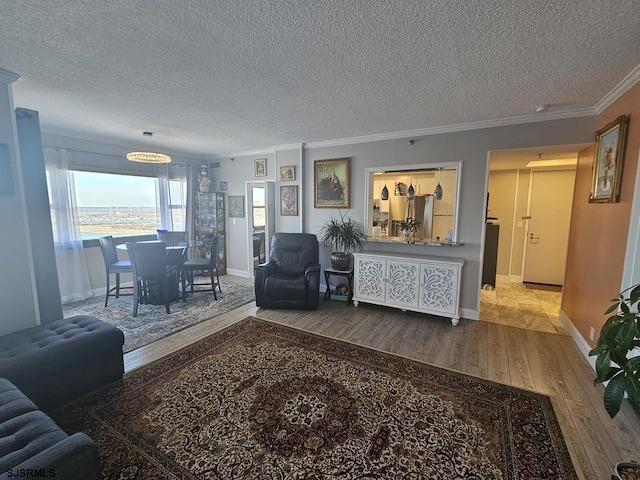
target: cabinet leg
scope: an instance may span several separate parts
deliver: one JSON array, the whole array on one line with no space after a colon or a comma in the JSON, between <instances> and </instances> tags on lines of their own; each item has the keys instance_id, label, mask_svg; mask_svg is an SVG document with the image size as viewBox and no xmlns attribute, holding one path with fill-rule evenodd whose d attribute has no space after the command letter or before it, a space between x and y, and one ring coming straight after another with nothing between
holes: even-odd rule
<instances>
[{"instance_id":1,"label":"cabinet leg","mask_svg":"<svg viewBox=\"0 0 640 480\"><path fill-rule=\"evenodd\" d=\"M452 325L454 326L458 325L459 321L459 319L457 318L452 318L451 321Z\"/></svg>"},{"instance_id":2,"label":"cabinet leg","mask_svg":"<svg viewBox=\"0 0 640 480\"><path fill-rule=\"evenodd\" d=\"M353 300L353 304L355 308L356 307L359 305L359 301L357 300Z\"/></svg>"}]
</instances>

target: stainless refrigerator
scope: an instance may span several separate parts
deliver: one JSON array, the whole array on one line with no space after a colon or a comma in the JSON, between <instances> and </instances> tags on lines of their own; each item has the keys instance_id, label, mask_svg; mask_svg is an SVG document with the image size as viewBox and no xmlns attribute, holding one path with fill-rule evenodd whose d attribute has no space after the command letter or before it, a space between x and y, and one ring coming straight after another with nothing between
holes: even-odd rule
<instances>
[{"instance_id":1,"label":"stainless refrigerator","mask_svg":"<svg viewBox=\"0 0 640 480\"><path fill-rule=\"evenodd\" d=\"M395 236L401 236L401 232L399 228L400 221L410 217L421 223L417 233L417 239L431 239L433 224L433 195L425 195L417 196L412 200L408 200L406 196L399 196L391 195L389 198L389 222L392 228L388 235Z\"/></svg>"}]
</instances>

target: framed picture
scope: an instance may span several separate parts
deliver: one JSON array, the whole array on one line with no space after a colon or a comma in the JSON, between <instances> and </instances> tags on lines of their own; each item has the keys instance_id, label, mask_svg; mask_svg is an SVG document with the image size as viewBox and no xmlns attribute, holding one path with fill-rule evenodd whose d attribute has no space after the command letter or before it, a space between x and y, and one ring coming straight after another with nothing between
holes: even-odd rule
<instances>
[{"instance_id":1,"label":"framed picture","mask_svg":"<svg viewBox=\"0 0 640 480\"><path fill-rule=\"evenodd\" d=\"M267 159L265 158L261 158L259 159L255 159L254 162L254 176L259 177L266 176L267 174L266 169L266 165Z\"/></svg>"},{"instance_id":2,"label":"framed picture","mask_svg":"<svg viewBox=\"0 0 640 480\"><path fill-rule=\"evenodd\" d=\"M314 161L314 208L350 208L350 158L336 158L338 159L318 160Z\"/></svg>"},{"instance_id":3,"label":"framed picture","mask_svg":"<svg viewBox=\"0 0 640 480\"><path fill-rule=\"evenodd\" d=\"M621 176L623 167L629 116L621 115L612 122L596 132L596 150L594 162L592 169L592 184L589 202L593 203L600 202L615 203L619 201Z\"/></svg>"},{"instance_id":4,"label":"framed picture","mask_svg":"<svg viewBox=\"0 0 640 480\"><path fill-rule=\"evenodd\" d=\"M220 181L220 190L222 191L226 191L228 188L228 182L226 181Z\"/></svg>"},{"instance_id":5,"label":"framed picture","mask_svg":"<svg viewBox=\"0 0 640 480\"><path fill-rule=\"evenodd\" d=\"M228 205L229 217L236 218L244 218L245 214L244 213L244 196L234 196L230 195L228 198Z\"/></svg>"},{"instance_id":6,"label":"framed picture","mask_svg":"<svg viewBox=\"0 0 640 480\"><path fill-rule=\"evenodd\" d=\"M280 167L280 181L293 181L296 179L295 170L295 165L292 165L288 166L284 166Z\"/></svg>"},{"instance_id":7,"label":"framed picture","mask_svg":"<svg viewBox=\"0 0 640 480\"><path fill-rule=\"evenodd\" d=\"M298 185L292 186L281 186L280 189L281 215L284 216L298 216Z\"/></svg>"}]
</instances>

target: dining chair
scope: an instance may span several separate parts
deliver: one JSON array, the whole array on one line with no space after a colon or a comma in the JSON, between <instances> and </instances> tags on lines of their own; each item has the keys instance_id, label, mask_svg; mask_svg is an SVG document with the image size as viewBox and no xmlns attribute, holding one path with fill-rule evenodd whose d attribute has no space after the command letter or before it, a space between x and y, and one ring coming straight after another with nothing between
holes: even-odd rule
<instances>
[{"instance_id":1,"label":"dining chair","mask_svg":"<svg viewBox=\"0 0 640 480\"><path fill-rule=\"evenodd\" d=\"M128 242L126 245L131 261L134 279L134 294L133 317L137 316L139 304L165 304L166 314L170 314L170 303L177 292L177 265L167 265L167 251L165 242Z\"/></svg>"},{"instance_id":2,"label":"dining chair","mask_svg":"<svg viewBox=\"0 0 640 480\"><path fill-rule=\"evenodd\" d=\"M167 246L177 246L179 242L184 241L188 241L188 231L167 231L164 235L164 240Z\"/></svg>"},{"instance_id":3,"label":"dining chair","mask_svg":"<svg viewBox=\"0 0 640 480\"><path fill-rule=\"evenodd\" d=\"M211 289L197 290L198 291L212 291L215 299L217 302L216 285L221 294L221 290L218 271L218 254L221 235L213 235L210 246L210 254L209 258L192 258L187 260L182 267L184 274L188 279L190 286L190 291L194 292L194 286L206 286L211 285ZM209 271L210 282L195 283L194 278L194 271ZM183 289L183 298L186 292Z\"/></svg>"},{"instance_id":4,"label":"dining chair","mask_svg":"<svg viewBox=\"0 0 640 480\"><path fill-rule=\"evenodd\" d=\"M105 308L108 304L108 298L111 296L117 298L121 295L120 290L123 288L128 290L133 287L120 287L120 273L132 273L132 266L130 260L119 260L117 254L116 248L112 236L99 237L100 246L105 265L106 275L106 285ZM116 285L110 288L110 275L115 274ZM132 295L130 293L123 295Z\"/></svg>"},{"instance_id":5,"label":"dining chair","mask_svg":"<svg viewBox=\"0 0 640 480\"><path fill-rule=\"evenodd\" d=\"M253 233L253 256L255 260L256 256L258 259L258 263L263 263L265 260L264 248L265 242L265 235L264 231L260 232Z\"/></svg>"},{"instance_id":6,"label":"dining chair","mask_svg":"<svg viewBox=\"0 0 640 480\"><path fill-rule=\"evenodd\" d=\"M175 265L177 270L178 282L182 284L182 298L184 302L187 299L184 293L186 289L186 278L185 271L181 268L188 259L188 252L189 242L186 240L179 240L176 245L172 247L167 244L166 250L167 258L167 265Z\"/></svg>"}]
</instances>

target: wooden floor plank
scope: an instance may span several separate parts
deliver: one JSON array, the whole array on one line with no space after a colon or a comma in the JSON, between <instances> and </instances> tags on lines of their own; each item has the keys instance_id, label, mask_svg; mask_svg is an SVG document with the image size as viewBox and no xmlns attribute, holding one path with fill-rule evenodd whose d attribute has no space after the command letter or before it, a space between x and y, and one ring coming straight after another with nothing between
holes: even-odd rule
<instances>
[{"instance_id":1,"label":"wooden floor plank","mask_svg":"<svg viewBox=\"0 0 640 480\"><path fill-rule=\"evenodd\" d=\"M252 315L301 329L377 349L393 352L438 366L457 370L494 381L550 395L567 445L580 478L609 480L612 467L616 462L640 457L640 417L631 411L626 401L619 417L611 421L602 407L602 389L593 385L593 369L566 333L548 333L516 328L524 314L516 315L516 322L508 326L498 323L463 320L456 328L445 318L403 312L389 308L363 304L356 308L340 302L327 300L314 311L283 311L258 308L252 303L155 342L125 355L125 369L129 371L163 357L218 330ZM519 307L505 300L503 311L514 311ZM525 308L534 312L531 296L527 294ZM531 324L541 330L547 330L537 320Z\"/></svg>"}]
</instances>

